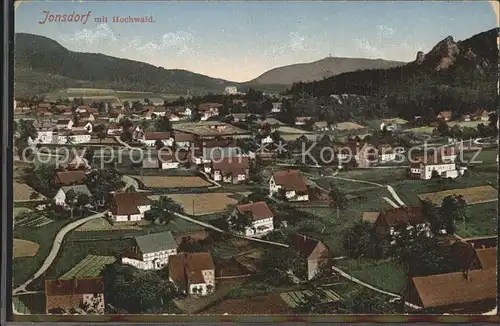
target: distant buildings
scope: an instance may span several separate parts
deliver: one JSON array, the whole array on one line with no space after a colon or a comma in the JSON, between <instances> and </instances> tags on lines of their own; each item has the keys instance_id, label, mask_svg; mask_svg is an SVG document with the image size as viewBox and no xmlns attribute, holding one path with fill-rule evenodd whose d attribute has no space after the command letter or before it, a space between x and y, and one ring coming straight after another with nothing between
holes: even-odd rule
<instances>
[{"instance_id":1,"label":"distant buildings","mask_svg":"<svg viewBox=\"0 0 500 326\"><path fill-rule=\"evenodd\" d=\"M227 86L229 87L225 87L224 94L227 95L233 95L237 94L237 88L234 86Z\"/></svg>"}]
</instances>

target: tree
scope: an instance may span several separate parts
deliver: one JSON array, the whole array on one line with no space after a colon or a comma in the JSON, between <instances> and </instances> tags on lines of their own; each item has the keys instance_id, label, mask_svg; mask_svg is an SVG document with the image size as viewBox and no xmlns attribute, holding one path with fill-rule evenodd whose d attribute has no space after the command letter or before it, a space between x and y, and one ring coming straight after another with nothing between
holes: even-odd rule
<instances>
[{"instance_id":1,"label":"tree","mask_svg":"<svg viewBox=\"0 0 500 326\"><path fill-rule=\"evenodd\" d=\"M179 252L200 252L204 250L202 243L200 241L196 241L189 236L184 236L186 237L183 237L181 242L179 245Z\"/></svg>"},{"instance_id":2,"label":"tree","mask_svg":"<svg viewBox=\"0 0 500 326\"><path fill-rule=\"evenodd\" d=\"M254 182L258 183L262 181L263 178L262 173L263 170L261 160L258 156L255 160L250 160L249 167L249 179Z\"/></svg>"},{"instance_id":3,"label":"tree","mask_svg":"<svg viewBox=\"0 0 500 326\"><path fill-rule=\"evenodd\" d=\"M306 314L310 314L317 313L321 306L328 302L328 297L324 290L320 288L316 288L304 293L300 302L295 309L299 313Z\"/></svg>"},{"instance_id":4,"label":"tree","mask_svg":"<svg viewBox=\"0 0 500 326\"><path fill-rule=\"evenodd\" d=\"M32 122L25 120L21 119L19 122L15 123L14 127L15 135L14 140L14 144L17 149L19 157L22 158L22 154L27 146L28 148L29 140L35 140L38 136L36 129Z\"/></svg>"},{"instance_id":5,"label":"tree","mask_svg":"<svg viewBox=\"0 0 500 326\"><path fill-rule=\"evenodd\" d=\"M76 204L79 208L80 214L81 212L81 216L83 216L84 210L84 209L87 205L91 204L91 198L88 194L82 193L77 193Z\"/></svg>"},{"instance_id":6,"label":"tree","mask_svg":"<svg viewBox=\"0 0 500 326\"><path fill-rule=\"evenodd\" d=\"M130 109L130 103L128 101L124 101L123 103L123 107L126 112L128 112Z\"/></svg>"},{"instance_id":7,"label":"tree","mask_svg":"<svg viewBox=\"0 0 500 326\"><path fill-rule=\"evenodd\" d=\"M298 276L305 276L307 272L306 260L300 256L300 254L295 250L288 248L278 247L280 248L267 249L262 256L261 266L266 279L271 283L277 285L287 282L289 279L289 275L292 273Z\"/></svg>"},{"instance_id":8,"label":"tree","mask_svg":"<svg viewBox=\"0 0 500 326\"><path fill-rule=\"evenodd\" d=\"M198 122L196 121L200 121L201 117L199 111L195 109L192 112L191 117L191 121Z\"/></svg>"},{"instance_id":9,"label":"tree","mask_svg":"<svg viewBox=\"0 0 500 326\"><path fill-rule=\"evenodd\" d=\"M167 224L175 215L175 213L184 213L184 210L182 206L171 198L167 196L163 196L156 200L151 204L151 208L146 214L147 218L154 221L158 220L161 224Z\"/></svg>"},{"instance_id":10,"label":"tree","mask_svg":"<svg viewBox=\"0 0 500 326\"><path fill-rule=\"evenodd\" d=\"M330 185L329 197L332 203L331 205L336 208L342 210L343 210L348 207L347 206L348 202L346 195L336 186L334 182L331 182Z\"/></svg>"},{"instance_id":11,"label":"tree","mask_svg":"<svg viewBox=\"0 0 500 326\"><path fill-rule=\"evenodd\" d=\"M467 216L467 205L465 200L462 195L458 195L450 195L444 198L441 205L439 209L439 215L443 221L443 225L449 234L454 234L456 230L455 221L459 220L465 223Z\"/></svg>"},{"instance_id":12,"label":"tree","mask_svg":"<svg viewBox=\"0 0 500 326\"><path fill-rule=\"evenodd\" d=\"M229 223L231 230L232 230L239 233L245 233L245 231L253 225L253 216L251 212L244 212L242 213L238 212L235 214L230 216L229 219Z\"/></svg>"},{"instance_id":13,"label":"tree","mask_svg":"<svg viewBox=\"0 0 500 326\"><path fill-rule=\"evenodd\" d=\"M52 182L52 179L56 170L56 166L51 164L40 164L29 174L29 178L25 181L30 185L34 188L34 189L48 197L52 197L55 193L56 189Z\"/></svg>"},{"instance_id":14,"label":"tree","mask_svg":"<svg viewBox=\"0 0 500 326\"><path fill-rule=\"evenodd\" d=\"M344 233L342 240L343 247L351 258L358 258L368 253L372 242L372 227L369 223L365 222L358 222Z\"/></svg>"},{"instance_id":15,"label":"tree","mask_svg":"<svg viewBox=\"0 0 500 326\"><path fill-rule=\"evenodd\" d=\"M155 141L155 147L158 151L159 150L165 147L165 145L162 140L159 139Z\"/></svg>"},{"instance_id":16,"label":"tree","mask_svg":"<svg viewBox=\"0 0 500 326\"><path fill-rule=\"evenodd\" d=\"M33 190L30 194L29 199L31 200L35 200L40 197L39 196L40 194L38 192L34 191Z\"/></svg>"},{"instance_id":17,"label":"tree","mask_svg":"<svg viewBox=\"0 0 500 326\"><path fill-rule=\"evenodd\" d=\"M441 120L438 122L437 131L441 136L449 136L450 134L450 130L448 125L445 121Z\"/></svg>"},{"instance_id":18,"label":"tree","mask_svg":"<svg viewBox=\"0 0 500 326\"><path fill-rule=\"evenodd\" d=\"M124 188L126 184L122 179L121 175L116 169L112 168L103 168L105 169L94 170L86 176L85 183L92 194L94 199L98 202L104 203L110 192L117 191Z\"/></svg>"},{"instance_id":19,"label":"tree","mask_svg":"<svg viewBox=\"0 0 500 326\"><path fill-rule=\"evenodd\" d=\"M162 116L161 118L156 120L155 123L155 127L156 131L164 132L168 132L172 130L172 124L170 120L167 116Z\"/></svg>"},{"instance_id":20,"label":"tree","mask_svg":"<svg viewBox=\"0 0 500 326\"><path fill-rule=\"evenodd\" d=\"M106 302L117 308L123 309L130 313L144 313L165 311L168 304L176 294L172 283L161 277L155 271L141 270L128 265L122 265L118 263L114 263L106 266L101 273L104 280L104 294Z\"/></svg>"},{"instance_id":21,"label":"tree","mask_svg":"<svg viewBox=\"0 0 500 326\"><path fill-rule=\"evenodd\" d=\"M347 308L350 313L361 314L387 314L396 313L394 305L390 303L388 297L379 295L375 292L369 290L365 288L361 288L363 289L353 291L349 293L347 297L344 301L345 308Z\"/></svg>"},{"instance_id":22,"label":"tree","mask_svg":"<svg viewBox=\"0 0 500 326\"><path fill-rule=\"evenodd\" d=\"M101 143L103 142L101 141L107 137L107 133L103 130L102 130L98 132L97 131L97 136L99 140L100 144Z\"/></svg>"},{"instance_id":23,"label":"tree","mask_svg":"<svg viewBox=\"0 0 500 326\"><path fill-rule=\"evenodd\" d=\"M74 210L75 206L76 208L77 202L77 195L75 191L71 190L69 190L66 194L65 200L65 204L70 208L71 214L70 218L73 219L74 215L73 216Z\"/></svg>"}]
</instances>

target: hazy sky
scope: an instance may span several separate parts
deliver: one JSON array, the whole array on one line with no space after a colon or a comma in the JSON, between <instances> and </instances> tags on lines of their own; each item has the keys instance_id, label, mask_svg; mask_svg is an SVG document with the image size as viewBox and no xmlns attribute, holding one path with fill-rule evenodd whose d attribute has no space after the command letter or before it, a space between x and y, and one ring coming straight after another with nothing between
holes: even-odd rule
<instances>
[{"instance_id":1,"label":"hazy sky","mask_svg":"<svg viewBox=\"0 0 500 326\"><path fill-rule=\"evenodd\" d=\"M75 2L22 2L17 8L15 15L15 31L37 34L52 38L73 51L94 52L146 62L166 68L185 69L215 77L236 81L247 81L270 69L289 64L314 61L329 56L375 58L405 61L413 61L418 50L427 52L440 40L451 34L458 41L497 26L496 15L488 2L475 1L467 2L345 2L209 2L99 2L95 1ZM87 23L49 22L38 24L47 17L43 11L48 11L52 14L84 14L91 12ZM153 16L154 23L114 23L110 20L115 16ZM108 23L97 23L94 18L108 16Z\"/></svg>"}]
</instances>

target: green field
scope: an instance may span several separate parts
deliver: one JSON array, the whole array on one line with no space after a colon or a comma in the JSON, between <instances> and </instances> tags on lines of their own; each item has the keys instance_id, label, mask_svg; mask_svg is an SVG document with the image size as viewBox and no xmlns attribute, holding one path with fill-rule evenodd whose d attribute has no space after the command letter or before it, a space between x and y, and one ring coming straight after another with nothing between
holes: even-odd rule
<instances>
[{"instance_id":1,"label":"green field","mask_svg":"<svg viewBox=\"0 0 500 326\"><path fill-rule=\"evenodd\" d=\"M344 259L336 261L335 264L344 271L365 282L371 285L396 294L401 294L406 286L407 279L404 271L401 266L398 265L390 260L375 260L363 258L358 259Z\"/></svg>"},{"instance_id":2,"label":"green field","mask_svg":"<svg viewBox=\"0 0 500 326\"><path fill-rule=\"evenodd\" d=\"M95 277L99 276L104 267L109 264L113 264L117 259L113 256L106 256L88 255L70 270L58 278L63 279L82 278Z\"/></svg>"},{"instance_id":3,"label":"green field","mask_svg":"<svg viewBox=\"0 0 500 326\"><path fill-rule=\"evenodd\" d=\"M469 237L484 236L491 236L497 234L498 222L498 202L489 202L491 203L477 204L467 206L468 218L465 222L461 221L456 221L457 231L456 231L458 235L465 238Z\"/></svg>"},{"instance_id":4,"label":"green field","mask_svg":"<svg viewBox=\"0 0 500 326\"><path fill-rule=\"evenodd\" d=\"M488 124L488 121L450 121L452 122L447 122L447 123L450 128L457 125L462 128L464 127L477 128L478 125L482 123L486 125ZM421 126L423 127L419 127L408 129L408 130L413 132L420 133L432 134L433 130L437 127L427 126Z\"/></svg>"}]
</instances>

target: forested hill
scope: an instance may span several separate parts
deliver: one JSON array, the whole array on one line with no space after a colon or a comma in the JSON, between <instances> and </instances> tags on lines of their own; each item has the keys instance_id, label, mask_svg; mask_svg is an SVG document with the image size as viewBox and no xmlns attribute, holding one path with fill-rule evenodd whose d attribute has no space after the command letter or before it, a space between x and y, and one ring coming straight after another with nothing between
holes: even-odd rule
<instances>
[{"instance_id":1,"label":"forested hill","mask_svg":"<svg viewBox=\"0 0 500 326\"><path fill-rule=\"evenodd\" d=\"M15 51L14 66L16 94L31 95L48 92L62 88L73 87L111 88L118 90L128 90L183 94L189 89L192 93L205 92L222 92L226 86L238 84L221 79L214 78L184 70L174 69L166 69L141 62L113 57L101 54L85 53L70 51L57 42L49 38L33 34L17 33L15 37Z\"/></svg>"},{"instance_id":2,"label":"forested hill","mask_svg":"<svg viewBox=\"0 0 500 326\"><path fill-rule=\"evenodd\" d=\"M466 112L476 107L497 109L498 101L497 88L499 52L497 46L497 37L500 29L496 28L473 36L463 41L455 42L451 36L447 37L436 45L432 50L427 53L418 52L414 61L402 66L388 69L377 69L352 72L341 74L321 81L306 83L297 83L293 85L289 92L293 94L308 94L317 97L327 96L333 94L353 94L373 96L380 99L384 99L384 103L398 112L401 116L408 116L422 114L426 110L434 110L453 109L458 112Z\"/></svg>"}]
</instances>

